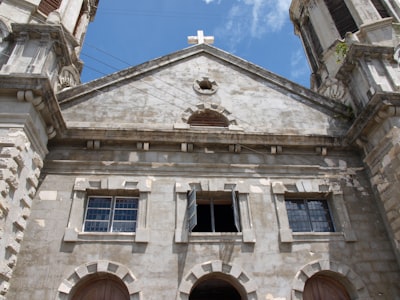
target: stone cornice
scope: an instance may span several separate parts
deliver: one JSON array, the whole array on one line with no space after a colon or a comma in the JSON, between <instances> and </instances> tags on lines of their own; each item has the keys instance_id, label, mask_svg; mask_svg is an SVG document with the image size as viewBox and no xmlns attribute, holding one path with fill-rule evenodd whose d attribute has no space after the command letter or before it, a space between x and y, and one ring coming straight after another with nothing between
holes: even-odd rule
<instances>
[{"instance_id":1,"label":"stone cornice","mask_svg":"<svg viewBox=\"0 0 400 300\"><path fill-rule=\"evenodd\" d=\"M362 112L357 117L353 123L352 127L349 130L344 140L344 143L351 145L358 141L362 141L364 137L366 137L370 131L378 125L385 119L392 116L400 115L400 93L381 93L377 92L374 96L372 96L369 102Z\"/></svg>"},{"instance_id":2,"label":"stone cornice","mask_svg":"<svg viewBox=\"0 0 400 300\"><path fill-rule=\"evenodd\" d=\"M369 58L382 59L391 61L393 60L394 48L392 47L354 43L356 44L350 44L344 60L342 65L339 70L336 76L339 80L345 81L349 81L352 75L352 71L356 66L360 58Z\"/></svg>"},{"instance_id":3,"label":"stone cornice","mask_svg":"<svg viewBox=\"0 0 400 300\"><path fill-rule=\"evenodd\" d=\"M5 90L15 92L16 95L29 91L33 97L41 97L41 101L45 105L36 104L37 110L48 128L52 127L59 134L66 130L66 125L56 98L53 92L53 89L49 80L47 77L22 73L24 74L13 74L13 76L5 75L0 75L0 91ZM21 99L27 101L29 99Z\"/></svg>"}]
</instances>

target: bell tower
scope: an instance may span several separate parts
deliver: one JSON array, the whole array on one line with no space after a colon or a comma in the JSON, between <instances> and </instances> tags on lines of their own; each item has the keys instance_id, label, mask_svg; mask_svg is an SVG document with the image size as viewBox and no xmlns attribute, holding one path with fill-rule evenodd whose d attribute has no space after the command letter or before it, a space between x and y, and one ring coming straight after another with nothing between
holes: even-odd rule
<instances>
[{"instance_id":1,"label":"bell tower","mask_svg":"<svg viewBox=\"0 0 400 300\"><path fill-rule=\"evenodd\" d=\"M94 18L99 0L23 0L17 1L5 0L0 3L1 10L0 17L0 35L2 39L0 45L2 52L0 58L0 74L21 73L43 75L48 77L55 91L78 84L82 65L78 57L80 53L89 22Z\"/></svg>"},{"instance_id":2,"label":"bell tower","mask_svg":"<svg viewBox=\"0 0 400 300\"><path fill-rule=\"evenodd\" d=\"M62 135L66 127L57 100L57 91L79 84L82 65L79 56L88 24L95 16L98 0L2 0L0 4L0 299L5 299L18 257L33 199L39 184L43 161L48 151L47 144L49 139Z\"/></svg>"},{"instance_id":3,"label":"bell tower","mask_svg":"<svg viewBox=\"0 0 400 300\"><path fill-rule=\"evenodd\" d=\"M314 91L346 104L354 116L352 125L345 138L345 143L359 147L365 164L369 171L370 179L390 237L400 264L400 111L400 23L400 2L390 0L293 0L290 9L290 15L295 27L295 31L301 39L312 70L311 87Z\"/></svg>"}]
</instances>

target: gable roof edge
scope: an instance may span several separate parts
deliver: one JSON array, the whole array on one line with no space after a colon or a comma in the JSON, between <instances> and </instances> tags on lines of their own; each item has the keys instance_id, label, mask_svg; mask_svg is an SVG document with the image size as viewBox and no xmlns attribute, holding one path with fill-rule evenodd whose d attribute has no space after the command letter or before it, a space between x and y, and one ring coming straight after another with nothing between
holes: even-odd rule
<instances>
[{"instance_id":1,"label":"gable roof edge","mask_svg":"<svg viewBox=\"0 0 400 300\"><path fill-rule=\"evenodd\" d=\"M251 73L271 84L280 88L283 92L288 91L297 97L291 97L302 103L315 106L346 118L350 117L347 106L341 103L321 95L311 90L246 60L213 46L206 44L198 44L154 59L135 66L130 67L92 81L61 92L57 96L60 104L69 102L76 98L100 91L108 86L127 80L175 62L201 53L206 53L224 61L246 72Z\"/></svg>"}]
</instances>

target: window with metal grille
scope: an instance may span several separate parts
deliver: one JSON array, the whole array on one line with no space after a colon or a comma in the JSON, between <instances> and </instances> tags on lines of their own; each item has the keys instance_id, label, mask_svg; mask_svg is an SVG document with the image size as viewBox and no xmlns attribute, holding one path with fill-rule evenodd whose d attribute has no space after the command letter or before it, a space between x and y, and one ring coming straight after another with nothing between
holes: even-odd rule
<instances>
[{"instance_id":1,"label":"window with metal grille","mask_svg":"<svg viewBox=\"0 0 400 300\"><path fill-rule=\"evenodd\" d=\"M329 11L339 33L343 39L348 31L352 33L358 31L358 27L355 22L348 8L343 0L324 0L325 3Z\"/></svg>"},{"instance_id":2,"label":"window with metal grille","mask_svg":"<svg viewBox=\"0 0 400 300\"><path fill-rule=\"evenodd\" d=\"M59 8L61 4L62 0L42 0L39 5L38 8L38 10L46 15L47 15L51 12Z\"/></svg>"},{"instance_id":3,"label":"window with metal grille","mask_svg":"<svg viewBox=\"0 0 400 300\"><path fill-rule=\"evenodd\" d=\"M212 110L206 110L199 112L195 113L189 118L188 123L192 126L202 126L227 127L229 126L229 122L224 116L219 113Z\"/></svg>"},{"instance_id":4,"label":"window with metal grille","mask_svg":"<svg viewBox=\"0 0 400 300\"><path fill-rule=\"evenodd\" d=\"M289 225L293 232L335 232L334 227L327 199L285 199L285 202L289 221Z\"/></svg>"},{"instance_id":5,"label":"window with metal grille","mask_svg":"<svg viewBox=\"0 0 400 300\"><path fill-rule=\"evenodd\" d=\"M238 203L236 192L232 190L232 192L198 192L194 189L188 193L188 219L189 231L194 232L240 232L240 223Z\"/></svg>"},{"instance_id":6,"label":"window with metal grille","mask_svg":"<svg viewBox=\"0 0 400 300\"><path fill-rule=\"evenodd\" d=\"M373 4L382 18L390 17L389 13L388 12L380 0L371 0Z\"/></svg>"},{"instance_id":7,"label":"window with metal grille","mask_svg":"<svg viewBox=\"0 0 400 300\"><path fill-rule=\"evenodd\" d=\"M88 232L135 232L136 228L137 215L138 211L138 198L132 197L90 196L87 201L87 205L83 227L83 231Z\"/></svg>"}]
</instances>

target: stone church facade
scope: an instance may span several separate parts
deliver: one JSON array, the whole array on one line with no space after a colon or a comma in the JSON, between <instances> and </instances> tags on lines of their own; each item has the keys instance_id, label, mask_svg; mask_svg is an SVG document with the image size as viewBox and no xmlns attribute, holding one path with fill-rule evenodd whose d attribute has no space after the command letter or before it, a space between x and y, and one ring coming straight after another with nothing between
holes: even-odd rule
<instances>
[{"instance_id":1,"label":"stone church facade","mask_svg":"<svg viewBox=\"0 0 400 300\"><path fill-rule=\"evenodd\" d=\"M199 34L196 45L82 85L78 78L83 66L79 56L87 26L95 15L99 0L2 0L0 7L0 299L265 299L269 300L324 299L400 299L400 108L399 30L400 2L391 0L292 0L290 15L296 32L303 42L312 71L311 89L307 89L207 43L209 39Z\"/></svg>"}]
</instances>

